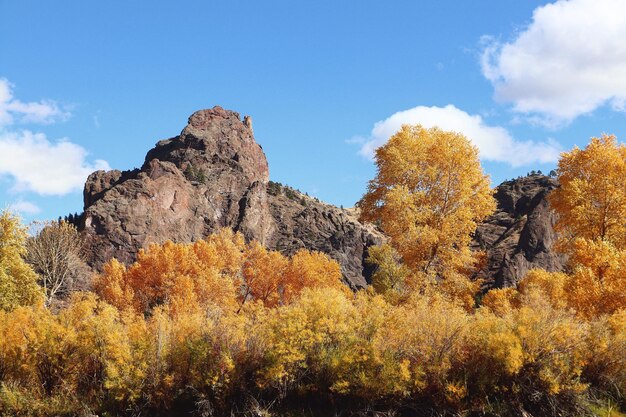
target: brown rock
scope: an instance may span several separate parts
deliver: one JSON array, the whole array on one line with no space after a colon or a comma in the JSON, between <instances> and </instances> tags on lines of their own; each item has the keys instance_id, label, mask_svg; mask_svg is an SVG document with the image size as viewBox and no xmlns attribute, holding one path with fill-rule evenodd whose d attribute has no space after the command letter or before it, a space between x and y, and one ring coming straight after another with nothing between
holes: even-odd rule
<instances>
[{"instance_id":1,"label":"brown rock","mask_svg":"<svg viewBox=\"0 0 626 417\"><path fill-rule=\"evenodd\" d=\"M295 253L300 248L314 249L328 254L341 264L346 282L354 289L365 287L372 271L371 266L366 264L367 252L368 247L382 243L383 237L373 226L359 223L357 214L350 209L341 209L305 195L295 190L274 183L269 189L270 195L270 211L276 225L276 231L271 235L266 243L268 246L290 255Z\"/></svg>"},{"instance_id":2,"label":"brown rock","mask_svg":"<svg viewBox=\"0 0 626 417\"><path fill-rule=\"evenodd\" d=\"M473 248L486 251L488 260L486 267L478 274L484 280L484 288L515 286L531 268L541 268L551 271L563 271L566 258L554 251L553 246L557 238L553 228L555 215L550 209L546 198L551 190L557 187L556 179L541 175L532 175L518 179L505 182L496 188L495 197L498 203L497 211L478 227L474 237Z\"/></svg>"},{"instance_id":3,"label":"brown rock","mask_svg":"<svg viewBox=\"0 0 626 417\"><path fill-rule=\"evenodd\" d=\"M364 287L372 271L365 262L368 247L382 242L383 236L371 226L359 223L356 213L326 204L290 188L269 181L268 165L263 151L254 139L250 117L242 122L238 113L216 107L194 113L179 136L158 142L148 153L142 168L131 171L99 171L90 175L84 189L85 210L81 228L90 248L90 264L97 269L114 256L126 264L134 260L139 249L153 242L160 243L165 241L188 242L201 239L223 227L229 227L241 232L248 240L255 239L272 249L291 255L301 248L321 251L328 254L341 264L345 280L352 288ZM552 250L556 237L553 229L554 215L549 209L546 196L557 185L554 179L539 174L502 183L496 190L498 210L477 228L472 248L486 251L488 262L477 276L485 281L485 288L513 286L532 268L539 267L552 271L562 271L565 259Z\"/></svg>"},{"instance_id":4,"label":"brown rock","mask_svg":"<svg viewBox=\"0 0 626 417\"><path fill-rule=\"evenodd\" d=\"M362 225L345 211L302 195L294 190L281 187L278 192L268 193L269 173L267 161L261 147L254 141L251 119L242 122L238 113L216 107L194 113L179 136L158 142L148 153L141 169L132 171L95 172L88 178L84 192L85 207L83 232L90 247L90 262L96 269L113 257L127 263L134 260L139 249L151 243L161 243L165 241L188 242L201 239L225 226L241 232L248 239L255 239L269 247L292 255L299 247L325 252L341 263L346 282L353 288L365 286L367 271L364 261L369 246L381 241L381 236L373 229Z\"/></svg>"}]
</instances>

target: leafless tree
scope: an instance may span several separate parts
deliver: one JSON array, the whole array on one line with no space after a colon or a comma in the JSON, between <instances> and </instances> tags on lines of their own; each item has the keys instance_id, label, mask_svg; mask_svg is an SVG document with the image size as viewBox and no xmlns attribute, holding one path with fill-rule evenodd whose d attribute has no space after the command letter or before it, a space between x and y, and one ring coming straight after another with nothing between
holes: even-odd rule
<instances>
[{"instance_id":1,"label":"leafless tree","mask_svg":"<svg viewBox=\"0 0 626 417\"><path fill-rule=\"evenodd\" d=\"M83 259L82 240L75 226L65 221L58 222L35 222L32 229L37 231L27 242L27 260L40 277L40 284L44 290L46 298L46 304L50 304L54 300L64 296L77 286L86 282L90 270Z\"/></svg>"}]
</instances>

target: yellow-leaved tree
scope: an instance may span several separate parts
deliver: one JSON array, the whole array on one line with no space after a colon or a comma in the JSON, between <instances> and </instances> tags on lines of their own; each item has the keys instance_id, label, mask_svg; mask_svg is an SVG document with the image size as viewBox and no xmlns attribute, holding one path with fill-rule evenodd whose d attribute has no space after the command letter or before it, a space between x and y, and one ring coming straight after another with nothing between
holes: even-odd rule
<instances>
[{"instance_id":1,"label":"yellow-leaved tree","mask_svg":"<svg viewBox=\"0 0 626 417\"><path fill-rule=\"evenodd\" d=\"M469 247L471 236L479 222L494 211L496 206L488 180L481 167L477 148L462 134L434 128L427 129L419 125L405 125L384 145L377 149L375 159L378 169L376 177L370 181L367 192L359 204L361 211L361 219L377 223L390 238L391 244L414 273L413 278L418 280L440 278L446 281L450 291L463 298L476 289L464 279L476 259Z\"/></svg>"},{"instance_id":2,"label":"yellow-leaved tree","mask_svg":"<svg viewBox=\"0 0 626 417\"><path fill-rule=\"evenodd\" d=\"M5 210L0 216L0 309L9 310L21 305L31 305L42 300L42 293L37 283L37 275L24 259L26 252L25 244L27 236L25 228L21 225L19 217Z\"/></svg>"},{"instance_id":3,"label":"yellow-leaved tree","mask_svg":"<svg viewBox=\"0 0 626 417\"><path fill-rule=\"evenodd\" d=\"M604 135L600 138L593 138L586 148L582 149L575 147L572 151L563 153L558 164L558 179L560 187L551 193L550 200L551 206L557 211L559 218L556 227L563 237L563 244L572 244L577 239L581 238L593 241L606 241L620 249L626 249L626 146L618 143L614 135Z\"/></svg>"},{"instance_id":4,"label":"yellow-leaved tree","mask_svg":"<svg viewBox=\"0 0 626 417\"><path fill-rule=\"evenodd\" d=\"M568 285L568 298L572 307L576 308L580 315L590 318L605 313L612 313L622 308L626 308L626 254L626 145L618 143L614 135L604 135L599 138L593 138L585 149L574 148L571 152L562 153L558 168L558 178L560 187L550 194L550 203L559 216L555 228L560 234L559 249L569 256L569 266L572 273Z\"/></svg>"}]
</instances>

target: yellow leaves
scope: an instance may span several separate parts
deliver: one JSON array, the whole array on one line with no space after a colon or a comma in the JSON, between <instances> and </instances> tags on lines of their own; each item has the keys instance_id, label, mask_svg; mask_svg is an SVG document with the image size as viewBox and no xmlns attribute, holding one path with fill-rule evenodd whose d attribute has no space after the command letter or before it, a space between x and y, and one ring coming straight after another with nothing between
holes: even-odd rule
<instances>
[{"instance_id":1,"label":"yellow leaves","mask_svg":"<svg viewBox=\"0 0 626 417\"><path fill-rule=\"evenodd\" d=\"M301 249L291 258L288 266L285 272L285 282L282 295L284 303L289 303L302 292L305 288L327 288L348 293L349 291L345 285L341 281L341 270L339 264L321 252L312 252Z\"/></svg>"},{"instance_id":2,"label":"yellow leaves","mask_svg":"<svg viewBox=\"0 0 626 417\"><path fill-rule=\"evenodd\" d=\"M18 307L10 312L0 311L0 348L0 380L7 380L22 381L26 380L26 376L33 370L34 363L29 355L29 341L35 337L35 321L37 317L36 313L32 308L22 307ZM47 314L46 310L41 313Z\"/></svg>"},{"instance_id":3,"label":"yellow leaves","mask_svg":"<svg viewBox=\"0 0 626 417\"><path fill-rule=\"evenodd\" d=\"M562 154L559 162L558 177L560 187L550 194L550 202L559 215L559 220L556 226L566 240L573 236L591 240L599 240L611 242L617 249L626 249L626 224L623 220L626 216L626 146L617 142L615 136L604 135L600 138L592 138L588 146L584 149L575 148L571 151Z\"/></svg>"},{"instance_id":4,"label":"yellow leaves","mask_svg":"<svg viewBox=\"0 0 626 417\"><path fill-rule=\"evenodd\" d=\"M373 246L368 249L368 255L367 262L376 267L371 279L374 290L380 294L384 295L391 301L401 296L406 296L406 282L410 272L409 268L401 262L396 250L391 246L387 244L379 246Z\"/></svg>"},{"instance_id":5,"label":"yellow leaves","mask_svg":"<svg viewBox=\"0 0 626 417\"><path fill-rule=\"evenodd\" d=\"M377 177L370 182L367 193L359 204L364 220L380 222L381 227L391 238L391 242L412 269L435 272L447 267L460 267L472 261L470 253L463 250L467 245L477 223L496 209L488 181L480 166L477 149L462 135L434 128L427 129L418 126L405 126L375 153L378 170Z\"/></svg>"},{"instance_id":6,"label":"yellow leaves","mask_svg":"<svg viewBox=\"0 0 626 417\"><path fill-rule=\"evenodd\" d=\"M539 292L556 308L575 310L580 319L590 320L603 315L609 315L626 307L626 220L626 146L618 143L614 136L604 135L600 138L593 138L585 149L576 148L561 155L558 173L559 187L550 194L549 202L559 216L555 228L560 234L558 248L568 256L569 274L530 271L525 279L520 282L519 288L518 301L534 292ZM488 304L495 304L497 295L485 297Z\"/></svg>"},{"instance_id":7,"label":"yellow leaves","mask_svg":"<svg viewBox=\"0 0 626 417\"><path fill-rule=\"evenodd\" d=\"M447 402L458 406L466 398L468 394L466 386L461 382L455 381L457 382L451 382L446 385L445 390L445 394Z\"/></svg>"},{"instance_id":8,"label":"yellow leaves","mask_svg":"<svg viewBox=\"0 0 626 417\"><path fill-rule=\"evenodd\" d=\"M442 384L451 368L454 361L462 355L461 350L462 342L468 323L468 316L462 308L441 298L430 298L414 296L409 301L390 311L387 323L379 330L375 344L381 350L389 350L396 353L396 358L408 361L413 379L413 386L431 386L438 389L443 388Z\"/></svg>"},{"instance_id":9,"label":"yellow leaves","mask_svg":"<svg viewBox=\"0 0 626 417\"><path fill-rule=\"evenodd\" d=\"M369 184L367 193L359 203L362 220L377 222L390 239L390 244L400 255L405 265L411 269L412 275L398 267L390 271L392 255L386 248L375 254L371 259L380 265L379 282L393 280L379 285L415 290L434 278L444 282L440 288L450 297L459 301L469 309L473 307L473 298L478 286L463 278L474 268L476 258L469 248L471 236L479 222L495 210L495 201L492 196L488 178L483 172L479 162L477 149L461 134L443 131L437 128L426 129L419 125L405 126L376 151L377 175ZM401 278L405 281L404 286L397 283Z\"/></svg>"},{"instance_id":10,"label":"yellow leaves","mask_svg":"<svg viewBox=\"0 0 626 417\"><path fill-rule=\"evenodd\" d=\"M488 367L487 374L491 372L490 378L497 378L499 373L511 375L520 370L523 364L523 353L522 343L518 335L514 334L511 324L505 318L499 317L483 311L481 311L476 317L469 332L471 336L470 343L474 355L478 355L479 359L475 357L473 359Z\"/></svg>"},{"instance_id":11,"label":"yellow leaves","mask_svg":"<svg viewBox=\"0 0 626 417\"><path fill-rule=\"evenodd\" d=\"M587 342L588 327L578 322L572 314L553 308L541 293L535 291L528 295L524 295L521 307L507 310L497 316L488 309L480 309L476 315L471 328L468 349L469 365L472 369L469 380L471 385L475 385L481 389L491 389L496 388L522 395L530 395L534 391L540 391L552 396L564 392L578 392L585 387L579 379L589 353Z\"/></svg>"},{"instance_id":12,"label":"yellow leaves","mask_svg":"<svg viewBox=\"0 0 626 417\"><path fill-rule=\"evenodd\" d=\"M482 299L482 307L488 309L496 315L501 317L510 312L513 308L517 306L518 295L519 295L518 291L514 288L508 287L510 288L494 289L487 292Z\"/></svg>"},{"instance_id":13,"label":"yellow leaves","mask_svg":"<svg viewBox=\"0 0 626 417\"><path fill-rule=\"evenodd\" d=\"M587 260L580 263L574 271L569 274L557 272L548 272L544 270L531 270L519 284L517 289L490 290L483 299L483 304L499 314L509 310L514 307L518 308L525 304L524 300L538 296L542 297L550 303L553 308L559 309L574 310L581 319L590 320L605 314L610 314L626 307L626 294L624 290L626 286L626 251L618 252L608 256L602 254L602 250L607 248L606 242L594 242L578 239L576 244L580 247L585 247L588 253L598 253L597 257L585 255ZM598 265L602 265L602 274L598 273ZM610 254L613 250L606 251Z\"/></svg>"},{"instance_id":14,"label":"yellow leaves","mask_svg":"<svg viewBox=\"0 0 626 417\"><path fill-rule=\"evenodd\" d=\"M0 310L11 310L18 306L31 305L43 302L43 292L37 284L38 277L29 265L23 260L26 253L26 229L20 224L20 218L4 210L0 215Z\"/></svg>"},{"instance_id":15,"label":"yellow leaves","mask_svg":"<svg viewBox=\"0 0 626 417\"><path fill-rule=\"evenodd\" d=\"M626 309L622 309L609 316L604 316L596 320L591 323L591 331L589 337L590 351L594 353L589 356L589 362L586 368L587 377L596 385L615 393L619 395L626 392L626 350Z\"/></svg>"},{"instance_id":16,"label":"yellow leaves","mask_svg":"<svg viewBox=\"0 0 626 417\"><path fill-rule=\"evenodd\" d=\"M475 296L480 288L480 282L476 280L472 280L465 275L454 272L447 272L437 284L439 292L446 297L452 302L462 307L469 312L473 311L475 304Z\"/></svg>"},{"instance_id":17,"label":"yellow leaves","mask_svg":"<svg viewBox=\"0 0 626 417\"><path fill-rule=\"evenodd\" d=\"M626 222L626 146L618 143L614 136L604 135L600 138L593 138L585 149L576 148L560 157L558 178L561 186L550 194L550 203L559 216L555 227L562 234L558 247L569 256L569 262L572 273L566 285L568 305L576 310L580 316L589 319L605 314L610 314L626 307Z\"/></svg>"},{"instance_id":18,"label":"yellow leaves","mask_svg":"<svg viewBox=\"0 0 626 417\"><path fill-rule=\"evenodd\" d=\"M520 281L518 289L520 293L528 295L535 291L540 292L550 303L554 308L561 309L567 307L567 294L569 290L569 277L565 273L557 272L549 272L539 269L535 269L528 272L524 279Z\"/></svg>"}]
</instances>

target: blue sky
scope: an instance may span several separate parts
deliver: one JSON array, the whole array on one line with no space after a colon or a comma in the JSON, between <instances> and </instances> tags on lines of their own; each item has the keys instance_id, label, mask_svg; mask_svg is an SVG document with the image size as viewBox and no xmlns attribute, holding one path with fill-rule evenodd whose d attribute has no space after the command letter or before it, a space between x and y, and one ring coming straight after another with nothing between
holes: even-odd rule
<instances>
[{"instance_id":1,"label":"blue sky","mask_svg":"<svg viewBox=\"0 0 626 417\"><path fill-rule=\"evenodd\" d=\"M553 2L508 0L450 1L239 1L219 2L197 1L0 1L0 202L19 210L27 220L52 218L82 210L82 183L91 170L109 167L124 170L140 166L146 153L158 140L178 135L192 111L217 105L253 116L255 136L269 157L270 177L337 205L353 206L376 171L370 153L403 123L435 124L464 133L480 147L484 166L495 184L538 168L546 172L554 167L557 154L604 132L626 138L626 4L620 0L574 0Z\"/></svg>"}]
</instances>

